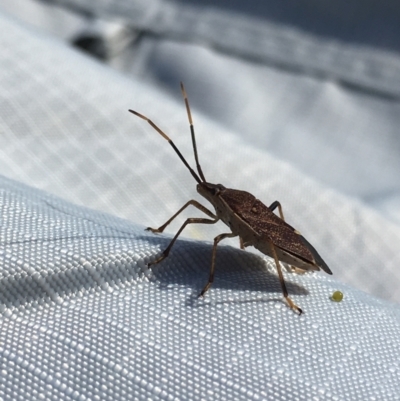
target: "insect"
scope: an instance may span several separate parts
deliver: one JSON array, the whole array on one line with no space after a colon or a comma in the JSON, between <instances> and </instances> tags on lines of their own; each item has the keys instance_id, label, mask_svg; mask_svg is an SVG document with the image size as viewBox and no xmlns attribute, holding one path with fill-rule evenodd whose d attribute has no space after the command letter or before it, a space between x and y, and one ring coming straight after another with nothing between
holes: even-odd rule
<instances>
[{"instance_id":1,"label":"insect","mask_svg":"<svg viewBox=\"0 0 400 401\"><path fill-rule=\"evenodd\" d=\"M174 215L158 228L146 228L154 233L162 233L167 226L185 209L190 205L196 207L210 218L188 218L182 225L167 247L157 259L149 263L148 267L159 263L166 258L178 237L188 224L214 224L221 220L229 227L231 232L221 234L215 237L212 251L211 266L208 281L199 296L203 296L213 283L215 267L217 245L224 238L239 237L240 246L241 250L249 246L253 246L263 253L273 258L275 262L284 298L291 308L301 314L302 310L289 297L281 268L280 261L290 265L294 271L299 272L324 270L327 274L332 274L331 270L311 244L295 229L285 222L281 205L277 200L268 207L250 193L239 190L227 188L220 184L212 184L206 180L199 162L194 127L188 99L183 83L181 83L181 89L185 104L190 127L192 143L197 172L192 168L170 138L151 120L145 116L133 110L129 111L149 123L172 147L191 174L197 183L197 192L211 203L215 210L215 214L195 200L188 200ZM279 211L279 216L272 212L276 209Z\"/></svg>"}]
</instances>

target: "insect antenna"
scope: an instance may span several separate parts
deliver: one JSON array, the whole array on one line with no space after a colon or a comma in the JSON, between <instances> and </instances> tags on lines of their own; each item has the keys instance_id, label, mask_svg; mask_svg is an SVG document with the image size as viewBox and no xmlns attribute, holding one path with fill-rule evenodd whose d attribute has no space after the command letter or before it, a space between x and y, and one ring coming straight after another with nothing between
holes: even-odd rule
<instances>
[{"instance_id":1,"label":"insect antenna","mask_svg":"<svg viewBox=\"0 0 400 401\"><path fill-rule=\"evenodd\" d=\"M194 153L196 164L197 170L203 182L207 182L202 171L201 167L199 163L195 135L193 123L187 95L184 86L182 82L181 83L180 82L182 94L184 99L188 117L190 126L191 135Z\"/></svg>"},{"instance_id":2,"label":"insect antenna","mask_svg":"<svg viewBox=\"0 0 400 401\"><path fill-rule=\"evenodd\" d=\"M199 177L196 173L190 166L179 150L170 138L154 123L150 119L143 115L133 110L129 109L129 113L130 112L141 118L149 123L163 138L167 140L182 161L188 169L192 175L199 184L203 183L202 182Z\"/></svg>"}]
</instances>

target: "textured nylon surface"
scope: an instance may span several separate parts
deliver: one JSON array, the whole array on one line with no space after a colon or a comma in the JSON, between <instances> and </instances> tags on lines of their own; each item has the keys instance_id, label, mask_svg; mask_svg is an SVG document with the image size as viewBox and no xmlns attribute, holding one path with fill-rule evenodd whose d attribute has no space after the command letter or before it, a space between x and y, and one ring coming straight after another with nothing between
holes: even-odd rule
<instances>
[{"instance_id":1,"label":"textured nylon surface","mask_svg":"<svg viewBox=\"0 0 400 401\"><path fill-rule=\"evenodd\" d=\"M207 278L212 244L182 240L178 242L167 260L148 273L143 266L166 245L168 238L146 233L142 227L111 216L72 205L55 197L2 178L0 182L1 230L0 300L0 400L269 400L398 400L400 392L400 313L398 307L341 284L324 274L287 275L289 292L306 313L299 317L283 303L276 274L262 258L226 245L219 248L216 282L203 301L195 297ZM330 297L337 288L346 295L341 303L331 302Z\"/></svg>"},{"instance_id":2,"label":"textured nylon surface","mask_svg":"<svg viewBox=\"0 0 400 401\"><path fill-rule=\"evenodd\" d=\"M399 138L400 115L399 4L366 0L323 2L317 8L313 0L294 2L251 0L247 2L140 0L0 0L0 361L0 401L31 400L268 400L377 400L400 400L399 306L382 300L400 302L400 153ZM237 239L223 241L218 250L215 282L204 301L195 298L208 278L213 237L228 230L222 223L210 227L188 226L166 261L147 272L145 265L165 247L185 217L199 216L192 208L167 228L165 237L146 233L143 227L160 225L190 199L198 199L193 179L168 145L148 124L126 112L130 107L149 116L168 133L191 164L193 160L187 118L179 89L179 80L185 81L195 122L200 160L207 180L250 192L267 205L279 199L287 220L312 243L333 271L333 277L322 273L300 276L286 273L289 292L306 313L300 317L285 306L272 261L238 249ZM341 304L329 300L336 289L345 293Z\"/></svg>"}]
</instances>

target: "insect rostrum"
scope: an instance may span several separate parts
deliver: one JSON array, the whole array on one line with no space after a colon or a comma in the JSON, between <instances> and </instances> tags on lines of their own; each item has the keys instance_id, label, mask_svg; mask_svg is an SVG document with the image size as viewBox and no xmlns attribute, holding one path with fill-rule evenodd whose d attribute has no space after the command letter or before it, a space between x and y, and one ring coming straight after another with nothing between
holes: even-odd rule
<instances>
[{"instance_id":1,"label":"insect rostrum","mask_svg":"<svg viewBox=\"0 0 400 401\"><path fill-rule=\"evenodd\" d=\"M198 157L194 128L186 91L181 82L181 88L189 121L193 148L196 164L197 174L190 166L179 150L168 136L155 124L147 117L133 110L129 111L146 121L163 137L167 140L197 182L197 191L214 206L215 214L195 200L190 200L177 211L173 216L157 229L151 228L146 229L156 233L162 233L167 226L185 209L190 205L195 206L210 218L187 218L160 257L148 264L149 267L160 262L167 257L179 235L188 224L214 224L221 220L230 228L231 232L221 234L214 238L214 243L212 251L211 267L208 281L199 296L203 296L210 287L214 278L217 245L222 239L239 236L240 246L243 250L246 246L253 246L264 254L274 258L278 273L284 297L290 307L301 314L302 310L289 298L279 261L289 264L296 271L314 271L322 269L328 274L332 274L329 268L312 245L295 229L285 222L281 205L277 200L268 207L249 193L244 191L226 188L220 184L214 184L207 182L201 168ZM272 212L278 208L280 218Z\"/></svg>"}]
</instances>

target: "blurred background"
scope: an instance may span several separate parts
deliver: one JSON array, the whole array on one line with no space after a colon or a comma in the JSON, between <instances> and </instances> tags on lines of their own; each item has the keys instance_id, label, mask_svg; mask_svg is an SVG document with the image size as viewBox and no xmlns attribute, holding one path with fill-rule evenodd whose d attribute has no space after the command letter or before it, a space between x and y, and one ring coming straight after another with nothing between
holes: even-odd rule
<instances>
[{"instance_id":1,"label":"blurred background","mask_svg":"<svg viewBox=\"0 0 400 401\"><path fill-rule=\"evenodd\" d=\"M180 80L185 83L193 113L201 162L208 180L251 192L268 205L277 199L281 201L288 222L297 228L315 245L338 279L385 299L400 302L400 5L394 1L233 1L104 0L100 2L85 0L0 0L0 89L0 174L48 191L75 203L117 215L143 225L159 226L187 200L196 196L194 182L167 144L144 122L128 114L127 109L132 108L151 117L172 137L190 161L192 160L187 119L179 88ZM190 227L184 233L189 237L212 241L213 235L226 229ZM178 224L168 229L171 234L177 230Z\"/></svg>"}]
</instances>

